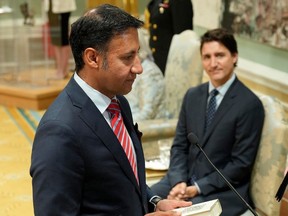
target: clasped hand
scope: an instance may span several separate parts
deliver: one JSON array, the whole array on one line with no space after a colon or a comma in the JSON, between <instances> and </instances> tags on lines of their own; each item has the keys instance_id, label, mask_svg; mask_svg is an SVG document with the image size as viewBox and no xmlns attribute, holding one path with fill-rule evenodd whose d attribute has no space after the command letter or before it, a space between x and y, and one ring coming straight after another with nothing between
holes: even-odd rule
<instances>
[{"instance_id":1,"label":"clasped hand","mask_svg":"<svg viewBox=\"0 0 288 216\"><path fill-rule=\"evenodd\" d=\"M171 200L186 200L190 198L192 198L198 195L198 191L196 186L188 186L187 188L187 184L184 182L180 182L182 183L179 183L172 188L167 198Z\"/></svg>"},{"instance_id":2,"label":"clasped hand","mask_svg":"<svg viewBox=\"0 0 288 216\"><path fill-rule=\"evenodd\" d=\"M182 182L174 186L171 190L167 198L168 199L161 200L157 205L156 212L144 215L147 216L174 216L181 215L180 213L171 211L172 210L179 207L183 207L190 206L193 202L189 202L183 201L189 199L187 198L192 198L198 195L198 191L196 187L197 186L188 186L188 188L186 183Z\"/></svg>"}]
</instances>

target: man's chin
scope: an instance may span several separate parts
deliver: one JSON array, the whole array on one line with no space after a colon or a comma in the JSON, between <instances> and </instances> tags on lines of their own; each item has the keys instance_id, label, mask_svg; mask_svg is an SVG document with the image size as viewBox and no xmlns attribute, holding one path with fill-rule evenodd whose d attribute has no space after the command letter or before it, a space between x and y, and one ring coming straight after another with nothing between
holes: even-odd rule
<instances>
[{"instance_id":1,"label":"man's chin","mask_svg":"<svg viewBox=\"0 0 288 216\"><path fill-rule=\"evenodd\" d=\"M126 95L131 92L132 88L132 87L125 89L122 93L122 95Z\"/></svg>"}]
</instances>

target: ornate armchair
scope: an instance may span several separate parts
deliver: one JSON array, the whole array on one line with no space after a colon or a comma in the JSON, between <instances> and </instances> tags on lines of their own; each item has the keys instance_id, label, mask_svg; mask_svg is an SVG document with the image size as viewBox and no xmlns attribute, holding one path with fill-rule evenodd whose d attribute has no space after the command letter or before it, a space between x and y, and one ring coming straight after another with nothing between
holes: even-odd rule
<instances>
[{"instance_id":1,"label":"ornate armchair","mask_svg":"<svg viewBox=\"0 0 288 216\"><path fill-rule=\"evenodd\" d=\"M284 177L284 172L286 165L286 161L288 145L288 125L285 116L284 107L278 99L269 96L261 95L259 97L264 105L265 113L265 120L261 140L258 152L252 173L251 186L251 191L252 197L259 215L271 216L275 216L279 215L280 209L280 203L275 200L275 195Z\"/></svg>"},{"instance_id":2,"label":"ornate armchair","mask_svg":"<svg viewBox=\"0 0 288 216\"><path fill-rule=\"evenodd\" d=\"M144 146L146 141L152 141L174 137L178 116L184 95L189 87L195 86L201 83L203 74L200 52L200 42L196 33L191 30L186 30L181 33L174 35L170 46L164 80L165 84L165 93L164 100L165 118L161 119L146 120L138 122L139 128L143 133L143 138Z\"/></svg>"},{"instance_id":3,"label":"ornate armchair","mask_svg":"<svg viewBox=\"0 0 288 216\"><path fill-rule=\"evenodd\" d=\"M203 69L201 60L200 49L200 42L198 36L194 31L190 30L186 30L181 33L174 36L171 43L169 51L165 73L165 94L166 116L169 118L178 118L182 102L183 97L186 92L190 87L199 85L202 81L203 73Z\"/></svg>"}]
</instances>

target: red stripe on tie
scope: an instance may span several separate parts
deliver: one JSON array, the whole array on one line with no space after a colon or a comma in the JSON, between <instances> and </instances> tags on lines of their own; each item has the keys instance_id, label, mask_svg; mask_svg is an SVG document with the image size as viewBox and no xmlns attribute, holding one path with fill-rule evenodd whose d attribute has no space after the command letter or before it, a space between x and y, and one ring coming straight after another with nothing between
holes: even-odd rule
<instances>
[{"instance_id":1,"label":"red stripe on tie","mask_svg":"<svg viewBox=\"0 0 288 216\"><path fill-rule=\"evenodd\" d=\"M138 176L137 171L136 161L133 153L132 144L122 118L121 113L120 107L116 99L112 99L112 100L110 104L107 109L107 110L111 115L111 127L114 133L117 137L130 163L130 164L135 176L138 183L139 184Z\"/></svg>"}]
</instances>

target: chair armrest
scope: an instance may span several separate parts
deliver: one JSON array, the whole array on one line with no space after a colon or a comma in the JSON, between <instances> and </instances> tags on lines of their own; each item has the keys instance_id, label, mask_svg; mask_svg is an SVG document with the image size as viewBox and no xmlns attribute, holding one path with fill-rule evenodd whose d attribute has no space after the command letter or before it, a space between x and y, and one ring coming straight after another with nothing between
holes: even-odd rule
<instances>
[{"instance_id":1,"label":"chair armrest","mask_svg":"<svg viewBox=\"0 0 288 216\"><path fill-rule=\"evenodd\" d=\"M143 133L142 142L147 142L174 137L177 123L178 119L155 119L151 120L145 120L138 122L137 122L139 126L139 130Z\"/></svg>"}]
</instances>

